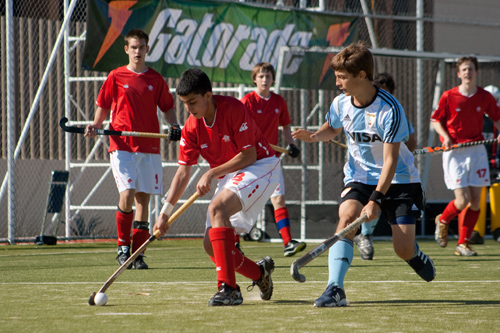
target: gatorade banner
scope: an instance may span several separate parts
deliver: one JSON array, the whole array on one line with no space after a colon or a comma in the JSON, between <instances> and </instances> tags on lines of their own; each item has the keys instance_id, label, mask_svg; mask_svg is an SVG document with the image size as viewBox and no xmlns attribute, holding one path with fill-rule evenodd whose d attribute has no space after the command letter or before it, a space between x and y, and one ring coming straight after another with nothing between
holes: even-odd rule
<instances>
[{"instance_id":1,"label":"gatorade banner","mask_svg":"<svg viewBox=\"0 0 500 333\"><path fill-rule=\"evenodd\" d=\"M277 68L280 49L282 45L307 47L316 46L344 46L358 39L358 19L348 16L335 16L314 12L299 10L282 10L277 7L262 7L234 2L169 0L114 1L110 0L88 0L87 30L83 64L85 69L99 71L109 71L128 63L128 57L124 51L124 36L132 29L142 29L148 33L150 50L146 58L147 65L161 73L165 77L178 78L185 69L197 67L205 71L213 82L220 82L253 85L251 78L251 70L257 63L265 61L272 63ZM317 53L304 52L287 54L283 63L283 80L281 86L310 89L330 89L335 85L333 71L328 68L332 55Z\"/></svg>"}]
</instances>

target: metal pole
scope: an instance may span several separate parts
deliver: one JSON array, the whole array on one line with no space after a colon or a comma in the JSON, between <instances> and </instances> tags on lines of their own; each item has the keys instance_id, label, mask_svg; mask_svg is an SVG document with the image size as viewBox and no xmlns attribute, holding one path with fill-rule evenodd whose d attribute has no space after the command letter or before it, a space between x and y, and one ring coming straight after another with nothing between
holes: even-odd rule
<instances>
[{"instance_id":1,"label":"metal pole","mask_svg":"<svg viewBox=\"0 0 500 333\"><path fill-rule=\"evenodd\" d=\"M417 138L417 145L422 146L424 140L423 133L424 125L423 92L424 90L422 73L423 69L423 61L421 58L417 58L416 63L416 77L417 81L416 94L417 124L417 129L418 133ZM424 12L424 0L417 0L416 5L416 13L417 19L416 26L417 52L424 52L424 24L423 20ZM423 158L419 156L417 158L417 164L420 174L423 170ZM421 236L425 235L425 214L425 208L424 210L424 214L421 225Z\"/></svg>"},{"instance_id":2,"label":"metal pole","mask_svg":"<svg viewBox=\"0 0 500 333\"><path fill-rule=\"evenodd\" d=\"M14 8L13 4L13 0L7 0L6 5L6 51L7 95L7 130L8 166L7 168L8 178L8 238L11 245L15 244L15 161L14 155L15 145L14 111L15 82L14 75L14 31L13 12Z\"/></svg>"},{"instance_id":3,"label":"metal pole","mask_svg":"<svg viewBox=\"0 0 500 333\"><path fill-rule=\"evenodd\" d=\"M70 97L71 95L71 89L69 80L71 75L70 70L69 47L69 34L68 29L64 29L64 65L65 87L65 116L69 119L71 103ZM71 202L70 197L70 186L72 180L68 179L68 185L66 186L65 203L65 237L69 239L71 230L70 227L70 206ZM65 133L65 170L70 171L71 151L70 153L71 141L71 137L70 133ZM64 0L64 6L65 14L69 13L68 12L68 0Z\"/></svg>"}]
</instances>

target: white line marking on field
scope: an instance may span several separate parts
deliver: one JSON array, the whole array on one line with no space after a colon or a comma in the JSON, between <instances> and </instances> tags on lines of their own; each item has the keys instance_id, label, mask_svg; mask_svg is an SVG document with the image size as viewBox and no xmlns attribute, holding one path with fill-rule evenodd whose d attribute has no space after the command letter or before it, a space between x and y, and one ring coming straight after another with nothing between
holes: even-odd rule
<instances>
[{"instance_id":1,"label":"white line marking on field","mask_svg":"<svg viewBox=\"0 0 500 333\"><path fill-rule=\"evenodd\" d=\"M0 282L0 285L70 285L81 284L90 285L99 284L102 282ZM346 283L352 283L361 284L366 283L368 284L375 283L428 283L424 281L391 280L369 281L362 281L346 281ZM431 284L442 283L448 284L451 283L500 283L500 280L469 280L459 281L454 280L450 281L432 281ZM182 281L162 282L158 281L156 282L147 282L153 284L175 285L194 284L213 284L215 281L198 281L188 282ZM296 284L299 282L291 281L279 281L273 280L273 283L278 284ZM126 281L117 281L113 284L137 284L137 282L133 281L128 282ZM326 284L326 281L307 281L306 284Z\"/></svg>"},{"instance_id":2,"label":"white line marking on field","mask_svg":"<svg viewBox=\"0 0 500 333\"><path fill-rule=\"evenodd\" d=\"M139 315L154 315L151 313L112 313L108 312L106 313L98 313L95 315L106 316L104 315L111 316L122 316Z\"/></svg>"}]
</instances>

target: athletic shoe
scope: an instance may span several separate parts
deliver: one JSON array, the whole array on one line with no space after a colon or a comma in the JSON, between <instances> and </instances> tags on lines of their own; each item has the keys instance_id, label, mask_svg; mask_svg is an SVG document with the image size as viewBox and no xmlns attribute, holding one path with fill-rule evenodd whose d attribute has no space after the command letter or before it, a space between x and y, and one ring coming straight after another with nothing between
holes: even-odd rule
<instances>
[{"instance_id":1,"label":"athletic shoe","mask_svg":"<svg viewBox=\"0 0 500 333\"><path fill-rule=\"evenodd\" d=\"M244 255L244 252L242 250L239 242L236 242L235 244L235 248L243 255Z\"/></svg>"},{"instance_id":2,"label":"athletic shoe","mask_svg":"<svg viewBox=\"0 0 500 333\"><path fill-rule=\"evenodd\" d=\"M415 241L416 251L416 256L410 260L406 261L414 270L421 278L428 282L432 281L435 278L436 272L433 262L427 255L420 251L418 244Z\"/></svg>"},{"instance_id":3,"label":"athletic shoe","mask_svg":"<svg viewBox=\"0 0 500 333\"><path fill-rule=\"evenodd\" d=\"M457 246L455 251L455 255L460 256L477 256L477 253L473 250L470 247L467 243L462 243Z\"/></svg>"},{"instance_id":4,"label":"athletic shoe","mask_svg":"<svg viewBox=\"0 0 500 333\"><path fill-rule=\"evenodd\" d=\"M284 247L284 255L285 257L289 257L294 255L299 252L304 250L306 247L307 246L305 242L299 242L295 240L290 240Z\"/></svg>"},{"instance_id":5,"label":"athletic shoe","mask_svg":"<svg viewBox=\"0 0 500 333\"><path fill-rule=\"evenodd\" d=\"M133 265L134 269L148 269L148 265L144 262L144 255L141 254L134 260Z\"/></svg>"},{"instance_id":6,"label":"athletic shoe","mask_svg":"<svg viewBox=\"0 0 500 333\"><path fill-rule=\"evenodd\" d=\"M484 240L482 236L476 231L473 231L469 240L469 243L472 244L484 244Z\"/></svg>"},{"instance_id":7,"label":"athletic shoe","mask_svg":"<svg viewBox=\"0 0 500 333\"><path fill-rule=\"evenodd\" d=\"M130 247L128 246L118 246L117 254L118 252L118 254L116 258L117 259L120 266L123 265L130 256ZM132 264L130 264L127 268L127 269L131 269L132 268Z\"/></svg>"},{"instance_id":8,"label":"athletic shoe","mask_svg":"<svg viewBox=\"0 0 500 333\"><path fill-rule=\"evenodd\" d=\"M436 216L435 221L436 226L435 231L435 239L437 243L440 247L445 247L447 246L448 238L448 224L442 223L440 220L442 214L440 214Z\"/></svg>"},{"instance_id":9,"label":"athletic shoe","mask_svg":"<svg viewBox=\"0 0 500 333\"><path fill-rule=\"evenodd\" d=\"M275 265L273 259L267 256L255 263L260 267L261 273L261 277L257 280L252 283L247 289L247 291L252 291L255 285L259 286L260 291L260 295L262 300L270 300L273 292L273 283L271 278L271 274L273 273Z\"/></svg>"},{"instance_id":10,"label":"athletic shoe","mask_svg":"<svg viewBox=\"0 0 500 333\"><path fill-rule=\"evenodd\" d=\"M493 237L495 241L500 242L500 228L498 228L494 230L493 233Z\"/></svg>"},{"instance_id":11,"label":"athletic shoe","mask_svg":"<svg viewBox=\"0 0 500 333\"><path fill-rule=\"evenodd\" d=\"M235 289L225 283L222 283L219 288L218 292L210 299L208 305L211 306L221 306L238 305L242 304L243 300L240 288L237 284Z\"/></svg>"},{"instance_id":12,"label":"athletic shoe","mask_svg":"<svg viewBox=\"0 0 500 333\"><path fill-rule=\"evenodd\" d=\"M316 299L314 303L314 307L335 307L346 306L347 304L345 293L342 288L333 285L329 285L324 293L320 297Z\"/></svg>"},{"instance_id":13,"label":"athletic shoe","mask_svg":"<svg viewBox=\"0 0 500 333\"><path fill-rule=\"evenodd\" d=\"M357 246L362 260L372 260L373 258L374 253L373 242L373 235L364 235L360 234L356 236L353 239Z\"/></svg>"}]
</instances>

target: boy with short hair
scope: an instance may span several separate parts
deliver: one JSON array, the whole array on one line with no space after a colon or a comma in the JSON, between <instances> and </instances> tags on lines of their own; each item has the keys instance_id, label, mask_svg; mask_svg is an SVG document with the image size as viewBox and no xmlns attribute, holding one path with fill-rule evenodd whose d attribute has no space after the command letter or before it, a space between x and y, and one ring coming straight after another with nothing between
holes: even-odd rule
<instances>
[{"instance_id":1,"label":"boy with short hair","mask_svg":"<svg viewBox=\"0 0 500 333\"><path fill-rule=\"evenodd\" d=\"M415 216L420 216L420 211L423 207L423 194L417 170L414 165L413 155L402 142L408 139L409 131L404 111L399 102L390 94L374 87L372 83L373 77L374 60L371 53L363 43L359 42L347 46L333 58L330 66L335 72L337 85L344 93L335 98L326 117L326 121L317 132L301 129L292 133L293 137L309 142L326 141L332 139L344 130L348 139L349 159L344 166L345 186L340 196L338 231L344 228L358 217L365 214L368 221L377 218L380 212L384 213L391 225L393 236L393 246L397 255L408 263L423 280L432 281L435 276L435 270L432 260L420 250L415 238ZM352 262L354 232L334 244L329 251L329 278L326 290L313 304L317 307L347 306L344 288L344 277Z\"/></svg>"},{"instance_id":2,"label":"boy with short hair","mask_svg":"<svg viewBox=\"0 0 500 333\"><path fill-rule=\"evenodd\" d=\"M294 143L291 133L291 121L286 102L283 97L270 91L272 85L275 79L275 70L271 63L267 62L261 62L254 66L252 73L252 79L256 87L254 91L244 96L241 101L249 110L255 121L262 131L267 141L271 144L278 145L279 126L282 126L283 135L289 147L289 156L296 159L300 154L300 150ZM306 248L306 243L293 240L291 235L289 214L285 204L285 185L283 175L280 168L280 182L270 199L274 209L274 213L276 224L283 241L284 249L284 256L292 256ZM281 153L277 153L278 158Z\"/></svg>"},{"instance_id":3,"label":"boy with short hair","mask_svg":"<svg viewBox=\"0 0 500 333\"><path fill-rule=\"evenodd\" d=\"M124 48L129 58L129 63L110 72L100 91L96 103L98 107L95 113L93 124L87 126L85 137L96 137L95 129L99 129L111 110L110 121L110 130L131 131L159 133L160 129L157 113L158 106L171 126L168 139L177 142L180 138L181 130L176 118L173 98L163 77L157 72L146 66L145 59L149 50L147 33L139 29L133 29L126 34ZM162 171L160 151L160 139L124 136L109 136L110 144L109 150L113 174L119 191L119 201L116 214L116 220L118 236L118 262L121 266L130 256L137 249L150 237L148 208L151 194L158 195L162 193ZM141 253L129 268L148 269ZM135 200L136 209L134 222L133 204ZM131 240L130 234L131 228L133 235Z\"/></svg>"},{"instance_id":4,"label":"boy with short hair","mask_svg":"<svg viewBox=\"0 0 500 333\"><path fill-rule=\"evenodd\" d=\"M454 192L455 198L447 205L442 213L437 215L435 219L436 226L435 239L439 246L446 247L448 239L448 227L451 220L460 214L462 210L467 209L462 224L459 229L459 237L455 251L455 255L462 256L476 256L477 254L469 245L469 241L480 212L480 199L482 187L490 185L489 165L485 145L476 145L443 152L443 165L446 187ZM457 75L461 81L460 85L443 93L436 109L431 117L431 124L440 137L443 147L449 147L454 144L485 140L482 133L485 112L493 122L497 129L500 129L500 108L491 94L477 85L478 65L477 57L462 57L456 63ZM497 139L500 140L500 134Z\"/></svg>"},{"instance_id":5,"label":"boy with short hair","mask_svg":"<svg viewBox=\"0 0 500 333\"><path fill-rule=\"evenodd\" d=\"M192 166L197 164L200 155L209 163L210 169L202 175L197 184L197 191L200 196L207 194L210 190L214 180L218 179L218 184L208 208L204 241L204 249L216 265L218 292L209 300L209 306L238 305L244 302L240 289L236 282L235 271L254 281L251 287L258 285L262 300L268 300L272 297L273 285L270 274L274 271L274 262L271 257L267 256L257 262L251 261L235 248L234 232L249 232L254 225L259 214L279 182L280 161L275 155L275 151L271 148L244 105L233 97L213 95L211 83L207 75L201 69L191 68L182 73L176 92L186 109L190 114L183 128L179 154L179 167L172 181L166 201L153 229L164 234L168 229L167 222L173 207L183 194L188 184Z\"/></svg>"}]
</instances>

